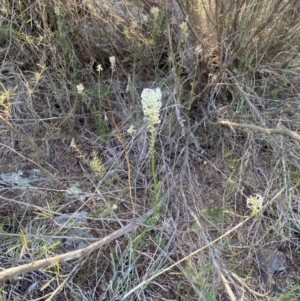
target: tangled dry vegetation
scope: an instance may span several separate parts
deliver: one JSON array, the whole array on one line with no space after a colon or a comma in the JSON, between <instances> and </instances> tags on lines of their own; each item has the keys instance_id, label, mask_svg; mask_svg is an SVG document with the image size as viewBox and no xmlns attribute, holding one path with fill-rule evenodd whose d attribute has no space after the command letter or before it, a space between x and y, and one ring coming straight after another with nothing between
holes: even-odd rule
<instances>
[{"instance_id":1,"label":"tangled dry vegetation","mask_svg":"<svg viewBox=\"0 0 300 301\"><path fill-rule=\"evenodd\" d=\"M300 6L298 0L131 0L65 0L9 1L1 0L0 41L1 45L0 90L0 300L277 300L299 300L300 290L299 250L300 216L300 162L299 155L300 135L300 54ZM160 89L162 93L161 121L155 128L154 145L142 112L141 95L144 88Z\"/></svg>"}]
</instances>

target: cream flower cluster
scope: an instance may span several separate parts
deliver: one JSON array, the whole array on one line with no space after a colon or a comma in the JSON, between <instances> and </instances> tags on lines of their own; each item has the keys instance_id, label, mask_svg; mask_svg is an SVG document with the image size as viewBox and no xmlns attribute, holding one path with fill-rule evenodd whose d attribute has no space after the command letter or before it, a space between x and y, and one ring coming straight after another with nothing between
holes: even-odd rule
<instances>
[{"instance_id":1,"label":"cream flower cluster","mask_svg":"<svg viewBox=\"0 0 300 301\"><path fill-rule=\"evenodd\" d=\"M149 123L153 125L156 124L160 124L160 119L159 112L162 105L161 98L162 98L162 94L160 88L152 89L148 89L148 88L143 90L141 96L142 100L141 101L143 110L145 117L149 122Z\"/></svg>"},{"instance_id":2,"label":"cream flower cluster","mask_svg":"<svg viewBox=\"0 0 300 301\"><path fill-rule=\"evenodd\" d=\"M113 71L114 73L116 64L116 60L115 56L110 56L109 59L111 66L112 71Z\"/></svg>"},{"instance_id":3,"label":"cream flower cluster","mask_svg":"<svg viewBox=\"0 0 300 301\"><path fill-rule=\"evenodd\" d=\"M262 208L264 199L263 198L260 194L254 194L247 198L247 207L252 210L252 212L253 214L257 214L261 209Z\"/></svg>"},{"instance_id":4,"label":"cream flower cluster","mask_svg":"<svg viewBox=\"0 0 300 301\"><path fill-rule=\"evenodd\" d=\"M154 19L155 22L158 18L159 14L159 8L157 7L152 7L150 10L150 12L152 15Z\"/></svg>"},{"instance_id":5,"label":"cream flower cluster","mask_svg":"<svg viewBox=\"0 0 300 301\"><path fill-rule=\"evenodd\" d=\"M84 88L83 84L81 83L77 85L76 86L78 94L83 94Z\"/></svg>"}]
</instances>

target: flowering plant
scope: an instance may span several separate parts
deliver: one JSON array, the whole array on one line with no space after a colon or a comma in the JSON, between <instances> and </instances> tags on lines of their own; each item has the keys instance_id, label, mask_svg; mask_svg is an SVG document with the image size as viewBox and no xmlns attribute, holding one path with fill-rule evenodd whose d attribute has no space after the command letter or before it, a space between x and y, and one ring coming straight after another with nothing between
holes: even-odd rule
<instances>
[{"instance_id":1,"label":"flowering plant","mask_svg":"<svg viewBox=\"0 0 300 301\"><path fill-rule=\"evenodd\" d=\"M162 94L160 88L155 88L157 89L144 89L142 92L141 96L142 100L141 101L143 110L145 117L149 122L149 127L160 123L160 119L159 112L162 105L161 98L162 98Z\"/></svg>"},{"instance_id":2,"label":"flowering plant","mask_svg":"<svg viewBox=\"0 0 300 301\"><path fill-rule=\"evenodd\" d=\"M247 207L252 210L252 215L257 215L262 208L264 199L263 198L260 194L254 194L247 198Z\"/></svg>"},{"instance_id":3,"label":"flowering plant","mask_svg":"<svg viewBox=\"0 0 300 301\"><path fill-rule=\"evenodd\" d=\"M83 94L84 88L83 84L81 83L77 85L76 86L78 94Z\"/></svg>"},{"instance_id":4,"label":"flowering plant","mask_svg":"<svg viewBox=\"0 0 300 301\"><path fill-rule=\"evenodd\" d=\"M155 125L160 123L160 117L159 115L162 104L161 100L162 94L160 88L154 89L143 89L141 96L142 100L141 101L143 110L145 117L145 119L149 121L149 125L148 126L150 134L150 142L151 164L151 169L153 181L153 200L152 207L154 211L154 217L158 213L159 205L158 191L159 187L155 170Z\"/></svg>"}]
</instances>

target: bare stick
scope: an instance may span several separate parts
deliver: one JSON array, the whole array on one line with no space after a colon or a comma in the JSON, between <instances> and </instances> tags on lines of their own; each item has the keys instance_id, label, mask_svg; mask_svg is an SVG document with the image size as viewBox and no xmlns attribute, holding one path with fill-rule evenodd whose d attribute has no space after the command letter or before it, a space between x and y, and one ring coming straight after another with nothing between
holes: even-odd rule
<instances>
[{"instance_id":1,"label":"bare stick","mask_svg":"<svg viewBox=\"0 0 300 301\"><path fill-rule=\"evenodd\" d=\"M253 217L249 217L244 220L213 241L212 240L209 244L202 247L192 252L188 255L166 268L158 272L152 276L145 280L144 280L135 287L133 288L123 296L121 300L126 300L126 298L140 288L146 285L156 278L160 275L170 270L178 265L188 259L207 248L208 247L214 244L218 241L227 236L239 228L251 219Z\"/></svg>"},{"instance_id":2,"label":"bare stick","mask_svg":"<svg viewBox=\"0 0 300 301\"><path fill-rule=\"evenodd\" d=\"M188 255L166 268L158 272L152 276L145 280L144 280L135 287L133 288L123 296L121 300L126 300L127 297L136 291L140 288L146 285L152 281L152 280L175 267L181 263L195 255L200 252L209 247L236 230L242 226L251 219L253 218L253 216L249 216L244 220L236 225L230 229L225 233L214 240L210 242L206 245L192 252ZM282 188L274 197L261 208L261 212L268 206L276 199L281 195L284 190L284 188Z\"/></svg>"},{"instance_id":3,"label":"bare stick","mask_svg":"<svg viewBox=\"0 0 300 301\"><path fill-rule=\"evenodd\" d=\"M262 116L256 107L251 101L246 92L244 91L235 77L228 69L227 72L228 73L229 73L236 86L240 92L243 96L251 110L257 117L262 124L263 125L265 125L265 122Z\"/></svg>"},{"instance_id":4,"label":"bare stick","mask_svg":"<svg viewBox=\"0 0 300 301\"><path fill-rule=\"evenodd\" d=\"M217 123L231 127L243 128L248 129L255 131L272 135L273 134L275 134L289 137L296 140L296 141L300 142L300 135L295 132L292 131L287 129L275 129L265 128L250 124L245 124L235 123L228 120L219 120Z\"/></svg>"},{"instance_id":5,"label":"bare stick","mask_svg":"<svg viewBox=\"0 0 300 301\"><path fill-rule=\"evenodd\" d=\"M253 290L247 285L243 279L236 274L232 272L231 271L231 275L237 280L245 287L247 288L249 292L255 296L262 297L266 298L268 295L268 293L262 294L259 293Z\"/></svg>"},{"instance_id":6,"label":"bare stick","mask_svg":"<svg viewBox=\"0 0 300 301\"><path fill-rule=\"evenodd\" d=\"M202 238L205 245L208 245L209 256L218 275L222 282L229 297L231 301L237 301L237 300L230 286L221 269L221 268L216 259L213 251L211 247L201 224L198 218L194 213L192 209L186 204L185 204L188 210L194 219L201 233Z\"/></svg>"},{"instance_id":7,"label":"bare stick","mask_svg":"<svg viewBox=\"0 0 300 301\"><path fill-rule=\"evenodd\" d=\"M87 247L73 251L63 254L36 261L16 267L6 269L0 273L0 281L2 281L17 275L21 274L25 274L34 271L60 263L66 262L71 260L90 255L94 251L107 244L119 237L126 234L131 231L137 226L143 223L148 217L152 215L153 211L151 210L146 213L146 214L124 227L114 232L102 239L92 244Z\"/></svg>"}]
</instances>

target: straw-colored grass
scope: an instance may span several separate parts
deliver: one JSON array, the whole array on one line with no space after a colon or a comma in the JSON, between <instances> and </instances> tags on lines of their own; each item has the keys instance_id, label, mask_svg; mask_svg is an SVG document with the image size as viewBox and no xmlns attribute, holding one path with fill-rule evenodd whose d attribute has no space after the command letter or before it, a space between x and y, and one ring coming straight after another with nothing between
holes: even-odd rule
<instances>
[{"instance_id":1,"label":"straw-colored grass","mask_svg":"<svg viewBox=\"0 0 300 301\"><path fill-rule=\"evenodd\" d=\"M134 1L91 0L9 1L1 0L0 5L0 241L0 300L294 300L298 300L300 288L299 278L300 186L299 137L300 21L298 17L300 8L298 0L172 0ZM278 250L286 254L285 272L275 271L269 287L261 280L259 252L263 249ZM161 90L162 106L153 126L144 115L140 96L145 88Z\"/></svg>"}]
</instances>

